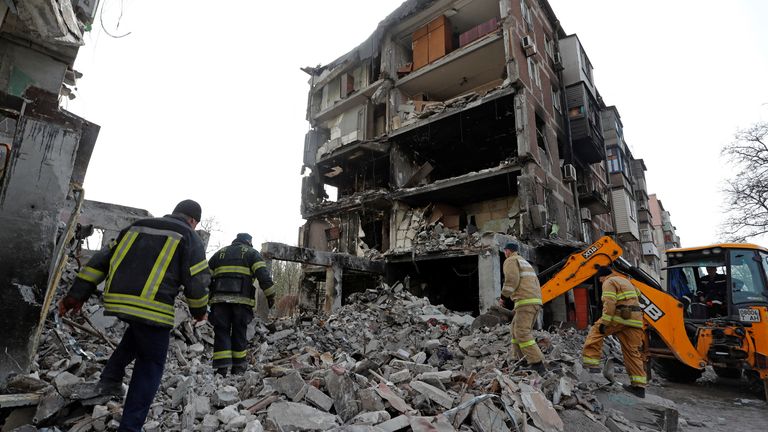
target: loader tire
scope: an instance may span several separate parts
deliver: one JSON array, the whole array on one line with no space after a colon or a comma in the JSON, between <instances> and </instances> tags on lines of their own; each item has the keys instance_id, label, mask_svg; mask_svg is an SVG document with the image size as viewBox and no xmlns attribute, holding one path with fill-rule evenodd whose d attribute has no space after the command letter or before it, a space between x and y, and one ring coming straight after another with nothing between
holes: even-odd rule
<instances>
[{"instance_id":1,"label":"loader tire","mask_svg":"<svg viewBox=\"0 0 768 432\"><path fill-rule=\"evenodd\" d=\"M655 358L653 361L653 369L658 375L671 382L684 383L694 382L702 376L703 370L692 368L675 359L661 358Z\"/></svg>"},{"instance_id":2,"label":"loader tire","mask_svg":"<svg viewBox=\"0 0 768 432\"><path fill-rule=\"evenodd\" d=\"M713 367L714 371L719 377L731 379L737 379L741 378L742 374L742 370L739 368L717 367Z\"/></svg>"}]
</instances>

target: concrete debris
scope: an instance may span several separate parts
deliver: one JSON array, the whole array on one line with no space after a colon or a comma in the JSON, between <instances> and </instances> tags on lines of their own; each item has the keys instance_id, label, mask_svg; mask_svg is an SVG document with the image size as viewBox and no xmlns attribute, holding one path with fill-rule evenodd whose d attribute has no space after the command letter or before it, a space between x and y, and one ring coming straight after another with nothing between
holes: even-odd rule
<instances>
[{"instance_id":1,"label":"concrete debris","mask_svg":"<svg viewBox=\"0 0 768 432\"><path fill-rule=\"evenodd\" d=\"M337 416L329 414L303 404L288 402L276 402L270 406L267 413L267 417L279 430L286 431L301 431L326 430L338 425Z\"/></svg>"},{"instance_id":2,"label":"concrete debris","mask_svg":"<svg viewBox=\"0 0 768 432\"><path fill-rule=\"evenodd\" d=\"M314 406L327 412L333 407L334 400L328 396L320 390L313 386L307 386L307 392L306 390L305 400Z\"/></svg>"},{"instance_id":3,"label":"concrete debris","mask_svg":"<svg viewBox=\"0 0 768 432\"><path fill-rule=\"evenodd\" d=\"M556 432L567 430L676 430L678 415L673 403L650 396L642 402L604 379L584 372L579 363L584 333L571 329L534 333L547 358L550 371L543 376L518 369L508 356L509 326L472 328L472 318L410 294L400 283L392 287L382 284L380 288L350 295L348 303L332 315L306 316L257 324L249 352L250 369L243 374L223 377L212 373L212 329L208 323L194 325L188 315L174 327L165 375L144 427L148 431L181 430L217 431L312 430L377 431L498 431L521 430ZM67 430L96 431L113 430L119 423L123 401L98 398L93 389L112 348L98 335L64 324L60 330L73 337L82 350L94 356L71 355L49 322L32 373L9 380L19 395L0 395L0 402L22 418ZM103 329L107 338L118 341L126 325L120 321ZM606 343L607 357L621 357L617 347ZM92 313L102 307L93 299L83 308ZM696 425L693 418L685 424ZM622 368L619 360L613 367Z\"/></svg>"},{"instance_id":4,"label":"concrete debris","mask_svg":"<svg viewBox=\"0 0 768 432\"><path fill-rule=\"evenodd\" d=\"M238 390L236 387L230 385L222 387L216 390L212 399L214 406L221 407L227 406L235 403L239 401Z\"/></svg>"}]
</instances>

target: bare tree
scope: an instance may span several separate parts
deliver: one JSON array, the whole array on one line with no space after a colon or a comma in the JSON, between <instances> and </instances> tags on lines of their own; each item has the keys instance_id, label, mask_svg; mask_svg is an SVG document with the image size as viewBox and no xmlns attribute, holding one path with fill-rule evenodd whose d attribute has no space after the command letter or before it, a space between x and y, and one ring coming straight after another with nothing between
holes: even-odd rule
<instances>
[{"instance_id":1,"label":"bare tree","mask_svg":"<svg viewBox=\"0 0 768 432\"><path fill-rule=\"evenodd\" d=\"M203 219L199 224L199 229L208 232L209 236L208 243L206 250L206 255L213 252L217 251L222 248L223 244L222 246L220 239L215 242L211 241L213 238L215 233L222 233L221 227L219 222L215 216L210 216Z\"/></svg>"},{"instance_id":2,"label":"bare tree","mask_svg":"<svg viewBox=\"0 0 768 432\"><path fill-rule=\"evenodd\" d=\"M298 291L298 287L301 274L301 265L297 263L284 261L272 260L272 278L276 288L276 295L279 297L286 295L296 294Z\"/></svg>"},{"instance_id":3,"label":"bare tree","mask_svg":"<svg viewBox=\"0 0 768 432\"><path fill-rule=\"evenodd\" d=\"M721 228L721 235L729 241L742 242L754 237L768 233L768 142L768 122L758 122L750 127L736 132L735 141L727 145L722 149L722 153L738 170L737 174L728 181L724 191L727 197L726 206L726 219Z\"/></svg>"}]
</instances>

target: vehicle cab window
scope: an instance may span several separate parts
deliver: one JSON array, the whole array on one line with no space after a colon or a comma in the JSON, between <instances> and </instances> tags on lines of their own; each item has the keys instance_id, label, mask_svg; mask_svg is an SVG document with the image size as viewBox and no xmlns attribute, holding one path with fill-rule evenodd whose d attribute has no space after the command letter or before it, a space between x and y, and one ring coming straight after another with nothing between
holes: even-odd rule
<instances>
[{"instance_id":1,"label":"vehicle cab window","mask_svg":"<svg viewBox=\"0 0 768 432\"><path fill-rule=\"evenodd\" d=\"M730 250L731 287L732 299L733 304L768 303L768 293L766 293L766 289L764 276L767 269L764 254L758 254L757 251L747 250Z\"/></svg>"}]
</instances>

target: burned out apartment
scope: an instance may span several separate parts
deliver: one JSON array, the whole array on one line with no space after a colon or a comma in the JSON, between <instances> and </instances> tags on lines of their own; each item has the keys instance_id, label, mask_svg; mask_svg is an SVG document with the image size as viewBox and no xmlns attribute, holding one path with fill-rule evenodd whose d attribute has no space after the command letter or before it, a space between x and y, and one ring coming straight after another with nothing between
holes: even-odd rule
<instances>
[{"instance_id":1,"label":"burned out apartment","mask_svg":"<svg viewBox=\"0 0 768 432\"><path fill-rule=\"evenodd\" d=\"M518 0L408 0L381 22L373 34L354 49L327 65L303 69L310 76L307 117L311 127L305 138L301 212L307 223L300 229L299 250L288 253L272 250L271 256L320 266L305 266L304 287L311 292L326 292L326 306L340 305L346 295L370 286L373 274L382 273L388 281L405 281L409 290L458 311L482 312L495 302L501 287L502 244L513 238L521 243L521 253L541 270L551 266L583 244L607 234L615 235L625 249L625 258L658 278L662 245L654 244L643 160L635 159L624 139L618 108L605 105L594 80L592 63L577 36L565 33L548 1ZM572 321L574 297L570 294L553 302L548 312L554 321Z\"/></svg>"}]
</instances>

